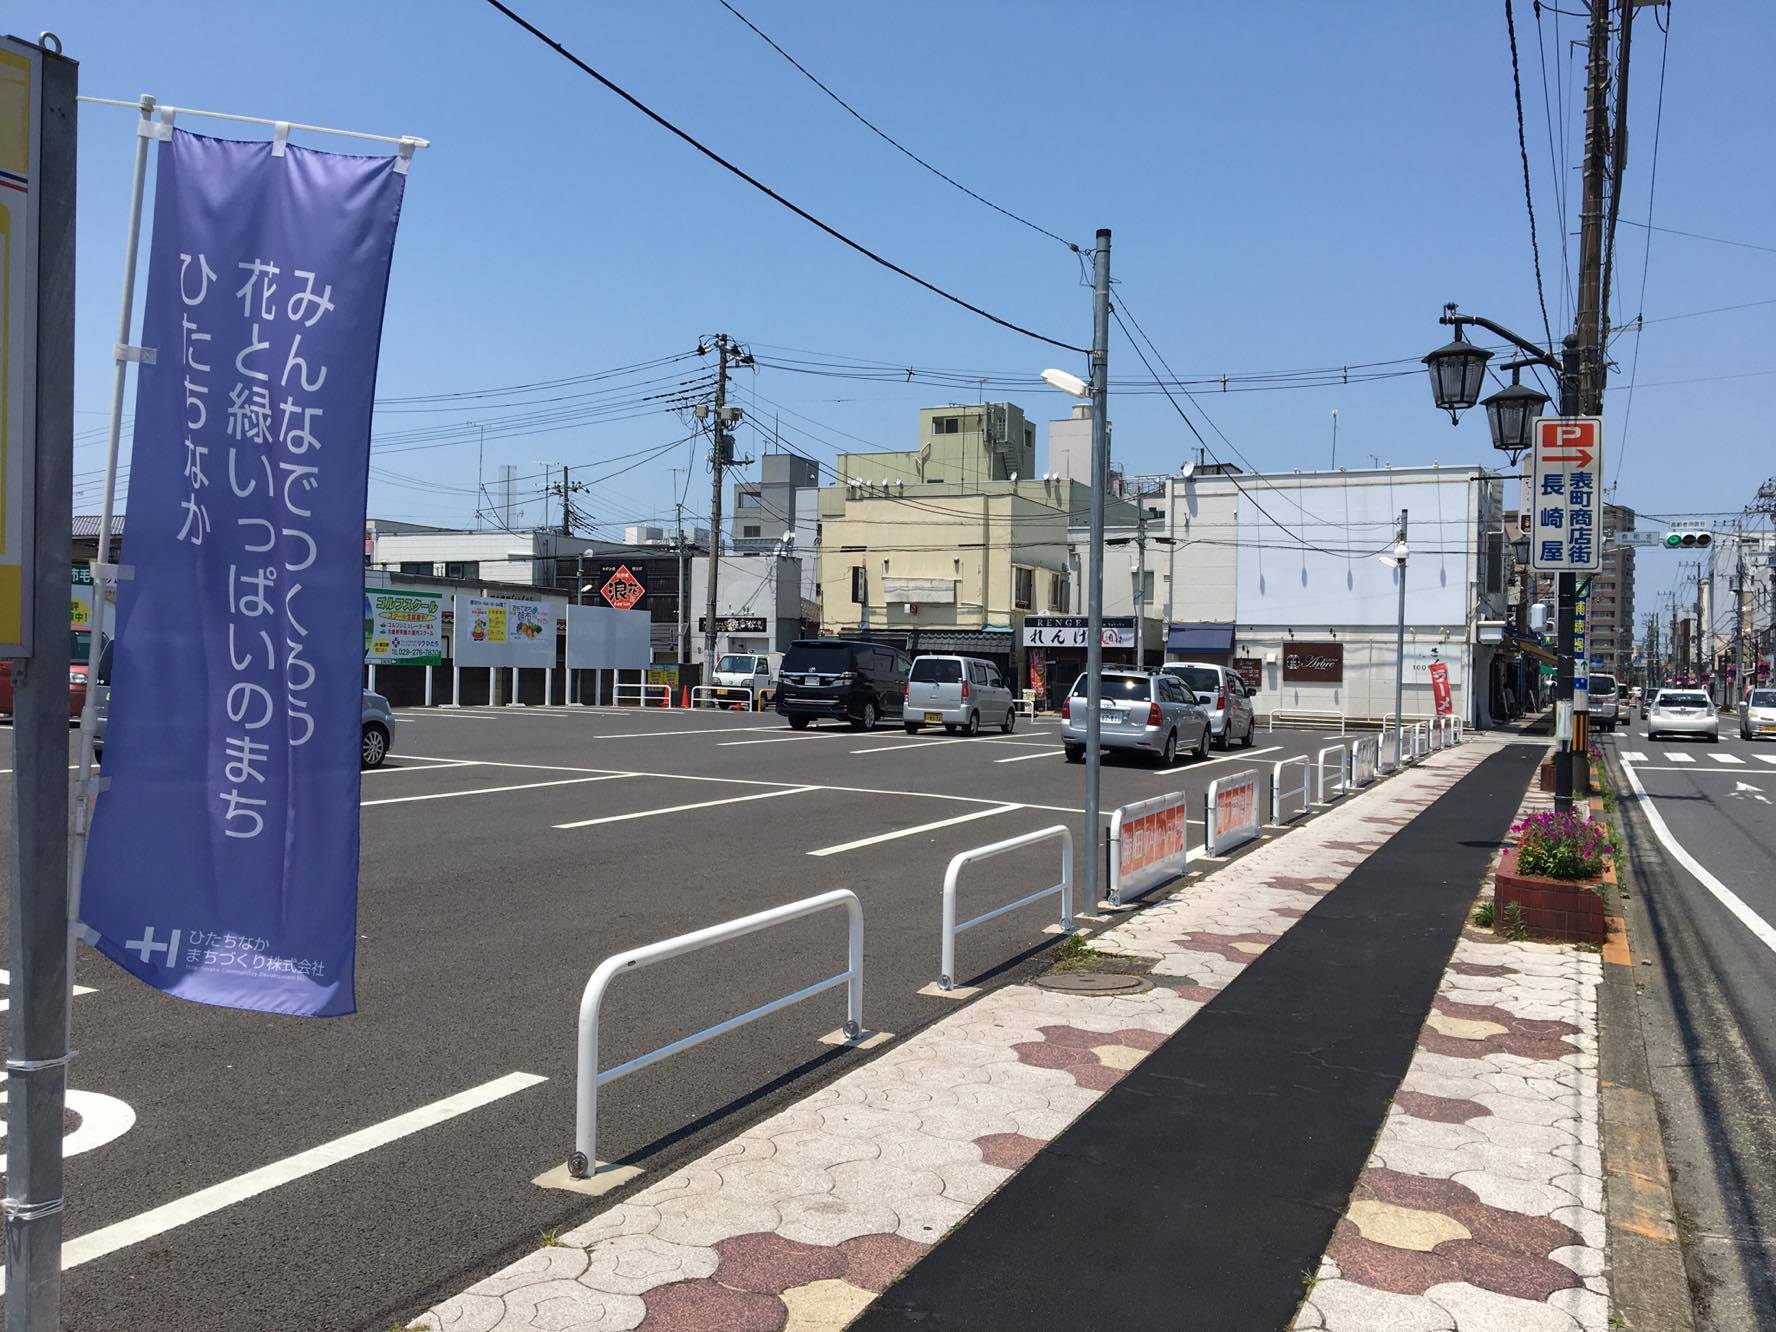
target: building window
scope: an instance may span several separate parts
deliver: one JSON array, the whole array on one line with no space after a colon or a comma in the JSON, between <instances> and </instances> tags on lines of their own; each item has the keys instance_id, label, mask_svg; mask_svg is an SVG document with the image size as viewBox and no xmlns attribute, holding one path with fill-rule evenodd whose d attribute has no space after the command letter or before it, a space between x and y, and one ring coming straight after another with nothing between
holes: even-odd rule
<instances>
[{"instance_id":1,"label":"building window","mask_svg":"<svg viewBox=\"0 0 1776 1332\"><path fill-rule=\"evenodd\" d=\"M1049 611L1057 613L1067 613L1070 609L1070 593L1069 580L1067 574L1053 574L1050 580L1050 590Z\"/></svg>"},{"instance_id":2,"label":"building window","mask_svg":"<svg viewBox=\"0 0 1776 1332\"><path fill-rule=\"evenodd\" d=\"M761 534L761 529L759 525L752 524L743 526L742 532L743 538L758 538Z\"/></svg>"},{"instance_id":3,"label":"building window","mask_svg":"<svg viewBox=\"0 0 1776 1332\"><path fill-rule=\"evenodd\" d=\"M448 578L470 580L479 578L479 561L458 562L447 562L444 566L444 576Z\"/></svg>"},{"instance_id":4,"label":"building window","mask_svg":"<svg viewBox=\"0 0 1776 1332\"><path fill-rule=\"evenodd\" d=\"M1487 564L1486 583L1487 592L1492 595L1498 595L1502 590L1504 560L1502 531L1487 533L1486 560Z\"/></svg>"},{"instance_id":5,"label":"building window","mask_svg":"<svg viewBox=\"0 0 1776 1332\"><path fill-rule=\"evenodd\" d=\"M400 573L407 574L431 576L434 572L434 564L430 561L401 561L398 566Z\"/></svg>"},{"instance_id":6,"label":"building window","mask_svg":"<svg viewBox=\"0 0 1776 1332\"><path fill-rule=\"evenodd\" d=\"M1014 605L1016 609L1029 610L1034 609L1034 570L1025 568L1015 568L1014 573Z\"/></svg>"},{"instance_id":7,"label":"building window","mask_svg":"<svg viewBox=\"0 0 1776 1332\"><path fill-rule=\"evenodd\" d=\"M865 566L861 565L851 566L851 600L854 604L867 605L868 601L867 586L867 571Z\"/></svg>"},{"instance_id":8,"label":"building window","mask_svg":"<svg viewBox=\"0 0 1776 1332\"><path fill-rule=\"evenodd\" d=\"M938 417L933 419L933 434L960 434L961 422L959 417Z\"/></svg>"},{"instance_id":9,"label":"building window","mask_svg":"<svg viewBox=\"0 0 1776 1332\"><path fill-rule=\"evenodd\" d=\"M759 491L742 489L737 494L738 508L756 508L761 507L762 499Z\"/></svg>"}]
</instances>

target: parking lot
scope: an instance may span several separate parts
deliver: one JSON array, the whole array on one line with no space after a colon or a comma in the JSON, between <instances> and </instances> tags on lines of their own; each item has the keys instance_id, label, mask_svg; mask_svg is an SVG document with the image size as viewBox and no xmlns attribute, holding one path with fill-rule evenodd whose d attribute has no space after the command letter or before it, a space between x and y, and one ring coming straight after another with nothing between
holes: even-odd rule
<instances>
[{"instance_id":1,"label":"parking lot","mask_svg":"<svg viewBox=\"0 0 1776 1332\"><path fill-rule=\"evenodd\" d=\"M379 1328L498 1267L547 1230L588 1214L588 1200L531 1183L572 1147L576 1017L582 986L605 955L837 887L855 890L865 907L865 1025L903 1036L953 1010L956 1000L918 994L938 975L940 894L946 862L959 851L1061 822L1079 830L1083 768L1064 763L1055 719L1022 720L1015 734L967 737L824 727L794 733L775 715L656 710L463 708L401 711L391 759L363 779L357 1015L306 1021L191 1005L148 990L84 949L78 962L72 1088L118 1101L86 1100L95 1127L68 1163L69 1327L233 1327L255 1325ZM644 1181L868 1055L817 1043L843 1020L843 995L831 991L631 1076L601 1092L599 1156L644 1166ZM830 912L618 978L603 1011L601 1061L606 1067L844 969L844 920ZM1113 757L1103 764L1103 809L1181 789L1198 817L1209 781L1254 767L1268 779L1271 763L1338 742L1321 732L1259 733L1254 746L1163 769ZM958 980L985 985L1043 968L1056 906L1051 898L968 931L958 942ZM1056 881L1053 843L970 868L962 885L964 916Z\"/></svg>"}]
</instances>

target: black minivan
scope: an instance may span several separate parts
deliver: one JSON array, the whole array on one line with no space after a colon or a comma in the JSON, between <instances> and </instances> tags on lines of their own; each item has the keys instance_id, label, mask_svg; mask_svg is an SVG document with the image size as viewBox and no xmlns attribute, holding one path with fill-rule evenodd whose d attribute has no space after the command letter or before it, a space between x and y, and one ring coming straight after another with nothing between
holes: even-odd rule
<instances>
[{"instance_id":1,"label":"black minivan","mask_svg":"<svg viewBox=\"0 0 1776 1332\"><path fill-rule=\"evenodd\" d=\"M900 716L911 661L903 651L886 644L829 638L794 641L785 653L779 670L775 707L797 731L819 718L845 719L856 729L872 730L882 718Z\"/></svg>"}]
</instances>

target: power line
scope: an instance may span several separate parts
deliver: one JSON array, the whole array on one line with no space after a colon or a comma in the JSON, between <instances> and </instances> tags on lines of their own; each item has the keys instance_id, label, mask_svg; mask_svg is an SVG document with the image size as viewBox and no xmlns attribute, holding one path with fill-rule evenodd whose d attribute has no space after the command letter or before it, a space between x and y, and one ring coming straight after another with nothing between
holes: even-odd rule
<instances>
[{"instance_id":1,"label":"power line","mask_svg":"<svg viewBox=\"0 0 1776 1332\"><path fill-rule=\"evenodd\" d=\"M1624 219L1625 224L1653 232L1658 232L1733 247L1769 253L1776 253L1776 246L1772 246L1719 237L1668 227L1636 222ZM1668 28L1666 34L1668 43Z\"/></svg>"},{"instance_id":2,"label":"power line","mask_svg":"<svg viewBox=\"0 0 1776 1332\"><path fill-rule=\"evenodd\" d=\"M1511 61L1517 132L1522 169L1525 201L1528 219L1538 297L1547 346L1554 345L1546 303L1531 185L1531 176L1526 141L1522 94L1512 0L1505 0L1505 12Z\"/></svg>"},{"instance_id":3,"label":"power line","mask_svg":"<svg viewBox=\"0 0 1776 1332\"><path fill-rule=\"evenodd\" d=\"M874 134L917 164L978 202L1038 233L1062 244L1075 254L1082 253L1080 246L1026 218L990 200L956 180L906 147L865 117L792 56L781 46L726 0L719 3L824 93Z\"/></svg>"},{"instance_id":4,"label":"power line","mask_svg":"<svg viewBox=\"0 0 1776 1332\"><path fill-rule=\"evenodd\" d=\"M656 112L499 0L487 0L488 4L667 131L760 192L846 246L883 267L946 300L1007 329L1056 348L1087 355L1089 350L1054 339L994 314L922 278L854 240L777 192Z\"/></svg>"}]
</instances>

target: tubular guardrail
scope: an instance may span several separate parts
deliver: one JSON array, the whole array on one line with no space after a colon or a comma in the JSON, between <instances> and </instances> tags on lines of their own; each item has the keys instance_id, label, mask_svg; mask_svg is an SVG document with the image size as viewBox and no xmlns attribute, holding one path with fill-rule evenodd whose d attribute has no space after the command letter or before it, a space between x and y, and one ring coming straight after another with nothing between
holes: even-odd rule
<instances>
[{"instance_id":1,"label":"tubular guardrail","mask_svg":"<svg viewBox=\"0 0 1776 1332\"><path fill-rule=\"evenodd\" d=\"M1306 756L1297 756L1274 763L1271 784L1271 821L1273 825L1280 825L1307 812L1309 805L1309 766ZM1300 786L1285 789L1283 785L1284 768L1300 764ZM1300 799L1300 809L1287 820L1283 817L1284 800Z\"/></svg>"},{"instance_id":2,"label":"tubular guardrail","mask_svg":"<svg viewBox=\"0 0 1776 1332\"><path fill-rule=\"evenodd\" d=\"M1205 797L1205 849L1208 855L1215 856L1260 836L1259 779L1256 769L1250 769L1211 781Z\"/></svg>"},{"instance_id":3,"label":"tubular guardrail","mask_svg":"<svg viewBox=\"0 0 1776 1332\"><path fill-rule=\"evenodd\" d=\"M597 1095L599 1087L752 1021L842 984L847 985L847 1016L842 1030L846 1039L855 1039L862 1033L863 915L860 901L851 890L839 889L607 957L595 970L584 989L579 1010L575 1149L566 1162L570 1176L586 1179L596 1166ZM843 972L766 1003L599 1073L598 1069L598 1023L603 998L612 980L620 974L842 905L848 913L847 967Z\"/></svg>"},{"instance_id":4,"label":"tubular guardrail","mask_svg":"<svg viewBox=\"0 0 1776 1332\"><path fill-rule=\"evenodd\" d=\"M955 960L955 936L961 932L1054 893L1061 897L1059 924L1063 933L1072 932L1073 848L1072 833L1064 824L1046 828L960 853L951 859L946 870L943 888L939 989L946 991L954 988ZM1057 838L1061 841L1061 877L1058 883L995 908L962 923L956 922L956 903L959 874L966 865Z\"/></svg>"},{"instance_id":5,"label":"tubular guardrail","mask_svg":"<svg viewBox=\"0 0 1776 1332\"><path fill-rule=\"evenodd\" d=\"M1318 792L1318 803L1324 804L1345 794L1350 788L1350 751L1343 745L1322 748L1315 759L1314 770ZM1329 783L1326 761L1328 755L1335 756L1337 761L1335 767L1336 775Z\"/></svg>"},{"instance_id":6,"label":"tubular guardrail","mask_svg":"<svg viewBox=\"0 0 1776 1332\"><path fill-rule=\"evenodd\" d=\"M633 695L636 700L635 706L650 706L671 707L672 686L658 683L618 683L612 685L612 706L623 706L625 695ZM655 703L649 703L650 698L661 700Z\"/></svg>"},{"instance_id":7,"label":"tubular guardrail","mask_svg":"<svg viewBox=\"0 0 1776 1332\"><path fill-rule=\"evenodd\" d=\"M1346 728L1346 715L1342 710L1278 709L1268 714L1267 731L1275 732L1280 718L1292 721L1320 721L1336 719L1338 726L1338 732L1342 737Z\"/></svg>"},{"instance_id":8,"label":"tubular guardrail","mask_svg":"<svg viewBox=\"0 0 1776 1332\"><path fill-rule=\"evenodd\" d=\"M744 704L744 711L757 711L757 699L754 691L750 686L734 685L698 685L692 687L690 693L690 705L693 709L706 706L726 708L732 705Z\"/></svg>"},{"instance_id":9,"label":"tubular guardrail","mask_svg":"<svg viewBox=\"0 0 1776 1332\"><path fill-rule=\"evenodd\" d=\"M1416 762L1427 754L1426 723L1420 721L1412 727L1410 732L1412 744L1411 753L1412 761Z\"/></svg>"}]
</instances>

